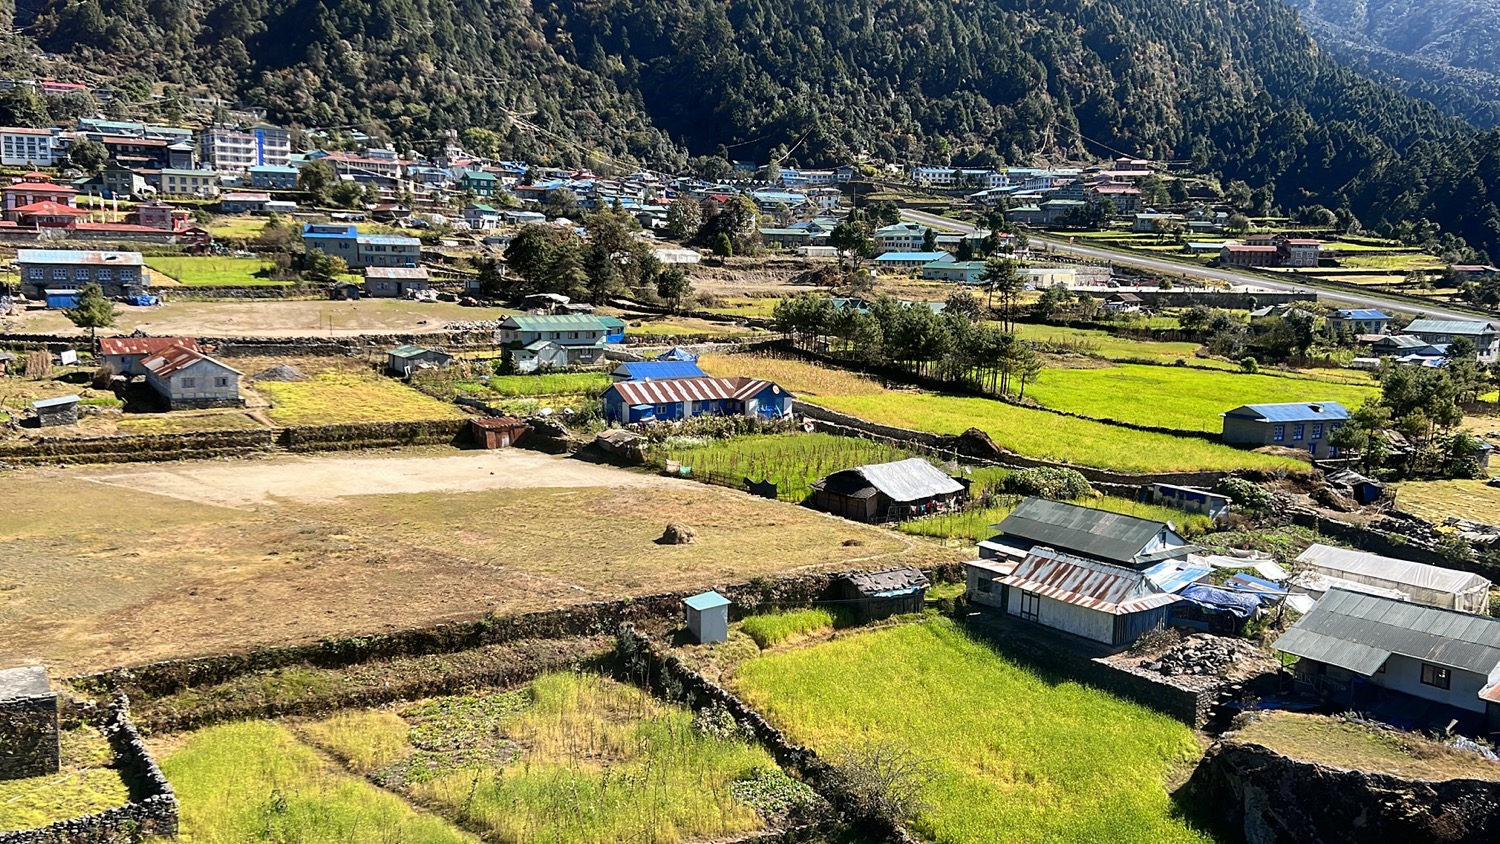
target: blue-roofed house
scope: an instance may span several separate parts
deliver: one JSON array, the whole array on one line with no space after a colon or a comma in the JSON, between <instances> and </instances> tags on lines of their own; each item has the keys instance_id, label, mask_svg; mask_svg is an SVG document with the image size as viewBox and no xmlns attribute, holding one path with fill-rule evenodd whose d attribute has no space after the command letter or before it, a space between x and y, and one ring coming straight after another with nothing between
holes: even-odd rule
<instances>
[{"instance_id":1,"label":"blue-roofed house","mask_svg":"<svg viewBox=\"0 0 1500 844\"><path fill-rule=\"evenodd\" d=\"M1431 344L1448 344L1461 337L1470 340L1475 346L1477 359L1483 363L1493 363L1500 359L1500 326L1494 323L1476 320L1451 320L1417 319L1408 325L1404 333L1417 337Z\"/></svg>"},{"instance_id":2,"label":"blue-roofed house","mask_svg":"<svg viewBox=\"0 0 1500 844\"><path fill-rule=\"evenodd\" d=\"M615 381L665 380L669 379L707 377L706 373L694 361L643 361L622 363L611 372Z\"/></svg>"},{"instance_id":3,"label":"blue-roofed house","mask_svg":"<svg viewBox=\"0 0 1500 844\"><path fill-rule=\"evenodd\" d=\"M360 269L373 266L382 267L415 267L419 264L421 243L417 238L395 235L361 234L353 224L328 224L310 223L303 226L303 245L307 252L317 251L344 259L350 269Z\"/></svg>"},{"instance_id":4,"label":"blue-roofed house","mask_svg":"<svg viewBox=\"0 0 1500 844\"><path fill-rule=\"evenodd\" d=\"M771 418L782 418L791 414L792 396L778 386L766 380L741 377L727 378L702 377L664 380L620 381L606 389L602 397L605 420L614 423L630 423L674 420L702 416L737 416Z\"/></svg>"},{"instance_id":5,"label":"blue-roofed house","mask_svg":"<svg viewBox=\"0 0 1500 844\"><path fill-rule=\"evenodd\" d=\"M889 252L879 256L874 260L874 264L878 269L893 272L912 272L922 270L925 266L936 263L947 263L955 261L954 257L946 252Z\"/></svg>"},{"instance_id":6,"label":"blue-roofed house","mask_svg":"<svg viewBox=\"0 0 1500 844\"><path fill-rule=\"evenodd\" d=\"M44 249L17 249L16 263L19 273L19 281L23 294L32 299L41 299L51 290L77 291L89 283L97 283L106 297L126 296L141 292L151 283L140 252Z\"/></svg>"},{"instance_id":7,"label":"blue-roofed house","mask_svg":"<svg viewBox=\"0 0 1500 844\"><path fill-rule=\"evenodd\" d=\"M1385 334L1389 326L1391 316L1379 310L1373 309L1340 309L1328 318L1329 328L1336 333L1346 330L1353 334L1362 335Z\"/></svg>"},{"instance_id":8,"label":"blue-roofed house","mask_svg":"<svg viewBox=\"0 0 1500 844\"><path fill-rule=\"evenodd\" d=\"M247 169L251 187L265 189L290 190L296 188L299 173L298 169L289 165L257 165Z\"/></svg>"},{"instance_id":9,"label":"blue-roofed house","mask_svg":"<svg viewBox=\"0 0 1500 844\"><path fill-rule=\"evenodd\" d=\"M1222 440L1227 443L1257 446L1272 445L1305 449L1315 457L1337 457L1340 451L1327 443L1333 433L1349 419L1350 414L1347 408L1336 402L1313 402L1246 405L1224 412Z\"/></svg>"},{"instance_id":10,"label":"blue-roofed house","mask_svg":"<svg viewBox=\"0 0 1500 844\"><path fill-rule=\"evenodd\" d=\"M685 361L694 362L698 360L699 356L681 347L673 347L658 355L654 360L661 361Z\"/></svg>"}]
</instances>

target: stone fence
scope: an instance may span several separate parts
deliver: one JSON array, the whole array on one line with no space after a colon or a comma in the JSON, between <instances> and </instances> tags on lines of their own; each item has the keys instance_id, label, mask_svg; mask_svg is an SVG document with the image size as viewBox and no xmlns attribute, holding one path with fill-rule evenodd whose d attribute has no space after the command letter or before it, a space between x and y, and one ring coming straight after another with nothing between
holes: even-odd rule
<instances>
[{"instance_id":1,"label":"stone fence","mask_svg":"<svg viewBox=\"0 0 1500 844\"><path fill-rule=\"evenodd\" d=\"M129 714L129 700L123 695L115 695L101 726L114 754L114 764L129 790L130 800L124 805L96 813L57 822L41 828L0 833L0 844L92 844L141 840L145 836L177 837L179 817L178 802L172 788L140 736Z\"/></svg>"}]
</instances>

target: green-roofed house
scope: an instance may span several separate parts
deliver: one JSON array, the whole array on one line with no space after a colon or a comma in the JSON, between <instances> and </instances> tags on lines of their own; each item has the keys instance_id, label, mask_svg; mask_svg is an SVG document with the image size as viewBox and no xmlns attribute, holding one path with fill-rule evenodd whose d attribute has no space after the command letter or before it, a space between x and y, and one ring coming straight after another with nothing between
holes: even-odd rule
<instances>
[{"instance_id":1,"label":"green-roofed house","mask_svg":"<svg viewBox=\"0 0 1500 844\"><path fill-rule=\"evenodd\" d=\"M602 359L613 325L605 323L606 318L620 323L618 330L623 336L623 322L610 318L587 315L537 315L524 314L508 316L500 322L496 332L496 342L511 349L525 349L541 341L550 341L567 350L568 365L591 364Z\"/></svg>"},{"instance_id":2,"label":"green-roofed house","mask_svg":"<svg viewBox=\"0 0 1500 844\"><path fill-rule=\"evenodd\" d=\"M414 345L403 345L387 352L387 369L392 374L407 378L419 369L437 367L447 367L452 361L452 356L440 349L423 347Z\"/></svg>"},{"instance_id":3,"label":"green-roofed house","mask_svg":"<svg viewBox=\"0 0 1500 844\"><path fill-rule=\"evenodd\" d=\"M808 245L811 240L811 232L806 229L786 228L760 228L759 233L764 245L788 249Z\"/></svg>"},{"instance_id":4,"label":"green-roofed house","mask_svg":"<svg viewBox=\"0 0 1500 844\"><path fill-rule=\"evenodd\" d=\"M462 189L469 191L478 196L485 197L494 196L499 186L499 179L495 174L481 171L471 171L465 173L460 180Z\"/></svg>"},{"instance_id":5,"label":"green-roofed house","mask_svg":"<svg viewBox=\"0 0 1500 844\"><path fill-rule=\"evenodd\" d=\"M922 270L922 279L931 280L953 282L965 284L979 284L986 267L986 261L936 261L923 265Z\"/></svg>"},{"instance_id":6,"label":"green-roofed house","mask_svg":"<svg viewBox=\"0 0 1500 844\"><path fill-rule=\"evenodd\" d=\"M502 222L501 212L489 205L481 203L473 203L464 208L463 219L471 230L486 231L498 229Z\"/></svg>"}]
</instances>

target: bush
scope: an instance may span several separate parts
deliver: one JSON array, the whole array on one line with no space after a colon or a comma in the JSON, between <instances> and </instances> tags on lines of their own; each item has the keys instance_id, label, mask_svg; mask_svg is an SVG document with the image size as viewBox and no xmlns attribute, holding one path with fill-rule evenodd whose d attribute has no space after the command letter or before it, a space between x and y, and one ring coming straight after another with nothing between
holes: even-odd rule
<instances>
[{"instance_id":1,"label":"bush","mask_svg":"<svg viewBox=\"0 0 1500 844\"><path fill-rule=\"evenodd\" d=\"M1270 505L1273 499L1272 493L1265 488L1241 478L1231 477L1222 480L1216 487L1216 491L1230 498L1234 504L1251 513L1260 512Z\"/></svg>"},{"instance_id":2,"label":"bush","mask_svg":"<svg viewBox=\"0 0 1500 844\"><path fill-rule=\"evenodd\" d=\"M1056 500L1074 500L1091 495L1095 492L1086 478L1076 470L1052 467L1037 467L1011 472L1003 479L1003 488L1006 493L1025 496L1036 496Z\"/></svg>"}]
</instances>

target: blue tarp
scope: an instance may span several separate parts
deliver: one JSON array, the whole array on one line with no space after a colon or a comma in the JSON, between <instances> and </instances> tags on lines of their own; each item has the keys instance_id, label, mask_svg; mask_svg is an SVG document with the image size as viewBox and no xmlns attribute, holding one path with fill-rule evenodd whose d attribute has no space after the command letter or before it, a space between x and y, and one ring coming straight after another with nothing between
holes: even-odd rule
<instances>
[{"instance_id":1,"label":"blue tarp","mask_svg":"<svg viewBox=\"0 0 1500 844\"><path fill-rule=\"evenodd\" d=\"M1229 613L1238 618L1250 618L1260 606L1258 598L1252 595L1234 592L1210 586L1200 585L1193 585L1182 590L1179 595L1184 599L1205 608Z\"/></svg>"}]
</instances>

